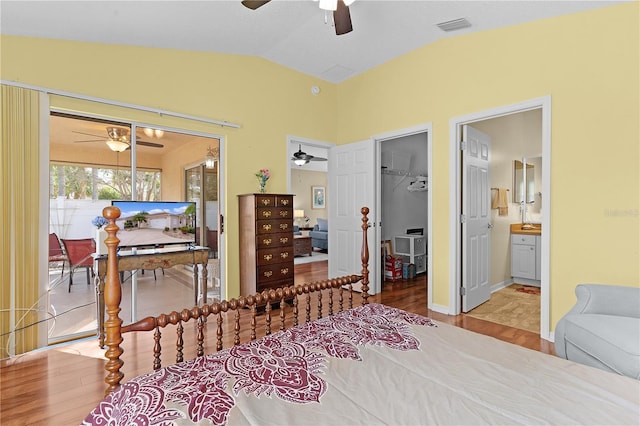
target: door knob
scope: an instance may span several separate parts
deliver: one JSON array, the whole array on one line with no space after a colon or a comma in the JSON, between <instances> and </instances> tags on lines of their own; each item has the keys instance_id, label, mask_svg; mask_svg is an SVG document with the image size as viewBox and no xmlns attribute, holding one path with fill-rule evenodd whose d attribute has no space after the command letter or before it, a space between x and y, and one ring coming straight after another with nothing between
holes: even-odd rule
<instances>
[{"instance_id":1,"label":"door knob","mask_svg":"<svg viewBox=\"0 0 640 426\"><path fill-rule=\"evenodd\" d=\"M491 229L495 226L491 223L490 223L487 225L488 229Z\"/></svg>"}]
</instances>

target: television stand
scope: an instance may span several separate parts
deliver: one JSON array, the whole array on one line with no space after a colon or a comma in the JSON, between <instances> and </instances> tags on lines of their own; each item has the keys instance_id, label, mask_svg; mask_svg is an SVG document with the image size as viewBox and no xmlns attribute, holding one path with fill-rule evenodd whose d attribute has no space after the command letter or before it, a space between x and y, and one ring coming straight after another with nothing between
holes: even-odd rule
<instances>
[{"instance_id":1,"label":"television stand","mask_svg":"<svg viewBox=\"0 0 640 426\"><path fill-rule=\"evenodd\" d=\"M199 287L199 282L203 283L202 287L203 301L207 302L207 283L208 247L192 246L170 247L151 249L144 249L118 252L118 272L163 268L167 269L177 265L202 265L202 268L194 267L193 282L195 300L193 305L198 305ZM104 291L107 268L107 255L95 255L97 267L97 283L96 287L97 299L97 315L99 346L103 349L105 338L105 310ZM198 275L198 269L202 270L200 281Z\"/></svg>"}]
</instances>

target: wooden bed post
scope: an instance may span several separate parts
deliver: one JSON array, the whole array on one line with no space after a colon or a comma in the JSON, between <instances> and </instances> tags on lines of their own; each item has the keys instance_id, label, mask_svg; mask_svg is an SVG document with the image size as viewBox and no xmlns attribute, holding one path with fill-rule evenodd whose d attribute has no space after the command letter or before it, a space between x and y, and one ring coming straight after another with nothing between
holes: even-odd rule
<instances>
[{"instance_id":1,"label":"wooden bed post","mask_svg":"<svg viewBox=\"0 0 640 426\"><path fill-rule=\"evenodd\" d=\"M120 241L116 235L119 228L116 224L116 219L120 217L121 213L119 208L112 206L108 206L103 209L103 216L107 219L108 225L104 228L108 234L105 243L108 253L106 279L104 291L104 296L107 318L104 325L106 338L105 342L107 349L105 356L108 360L105 367L108 373L104 381L108 384L105 394L106 396L118 387L124 375L120 370L124 362L119 358L123 351L120 345L122 338L121 330L122 320L119 316L121 299L121 286L119 278L117 248Z\"/></svg>"},{"instance_id":2,"label":"wooden bed post","mask_svg":"<svg viewBox=\"0 0 640 426\"><path fill-rule=\"evenodd\" d=\"M368 236L369 220L367 215L370 211L368 207L362 207L361 212L363 216L362 221L363 238L361 254L362 270L362 286L361 288L362 292L361 296L362 300L362 305L366 305L368 302L368 296L369 272L368 267L369 259L368 240Z\"/></svg>"}]
</instances>

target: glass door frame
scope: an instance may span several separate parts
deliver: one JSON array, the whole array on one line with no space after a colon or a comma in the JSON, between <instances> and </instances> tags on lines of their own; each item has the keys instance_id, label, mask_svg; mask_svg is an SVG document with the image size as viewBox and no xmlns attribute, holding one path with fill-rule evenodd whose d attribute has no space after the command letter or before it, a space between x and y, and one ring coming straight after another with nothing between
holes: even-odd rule
<instances>
[{"instance_id":1,"label":"glass door frame","mask_svg":"<svg viewBox=\"0 0 640 426\"><path fill-rule=\"evenodd\" d=\"M198 217L197 222L199 229L199 233L198 240L201 246L209 243L208 236L206 231L208 223L206 219L207 215L206 204L206 190L202 189L206 182L204 176L210 171L206 167L204 162L188 165L184 167L184 183L185 201L196 201L188 198L189 190L189 184L188 173L197 170L200 180L201 187L198 202ZM223 252L224 220L223 222L224 200L222 193L223 189L222 180L222 166L219 157L216 161L216 166L217 202L218 206L216 219L217 242L217 252L210 254L210 258L217 258L219 267L218 271L220 283L220 299L225 298L225 293L226 289L224 285ZM220 150L222 147L222 140L219 140Z\"/></svg>"}]
</instances>

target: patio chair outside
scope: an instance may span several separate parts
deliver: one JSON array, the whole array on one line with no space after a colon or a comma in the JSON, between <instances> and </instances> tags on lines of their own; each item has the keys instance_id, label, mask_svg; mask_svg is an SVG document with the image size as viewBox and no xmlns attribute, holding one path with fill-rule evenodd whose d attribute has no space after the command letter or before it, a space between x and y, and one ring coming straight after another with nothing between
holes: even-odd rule
<instances>
[{"instance_id":1,"label":"patio chair outside","mask_svg":"<svg viewBox=\"0 0 640 426\"><path fill-rule=\"evenodd\" d=\"M69 293L73 282L73 275L76 269L81 268L86 268L87 278L87 285L90 285L92 277L96 276L93 269L94 261L92 255L96 250L95 242L93 238L88 238L86 239L61 239L70 264Z\"/></svg>"},{"instance_id":2,"label":"patio chair outside","mask_svg":"<svg viewBox=\"0 0 640 426\"><path fill-rule=\"evenodd\" d=\"M61 279L64 274L64 270L65 262L68 262L68 259L63 249L59 239L56 233L49 233L49 263L57 263L62 262L62 266Z\"/></svg>"}]
</instances>

